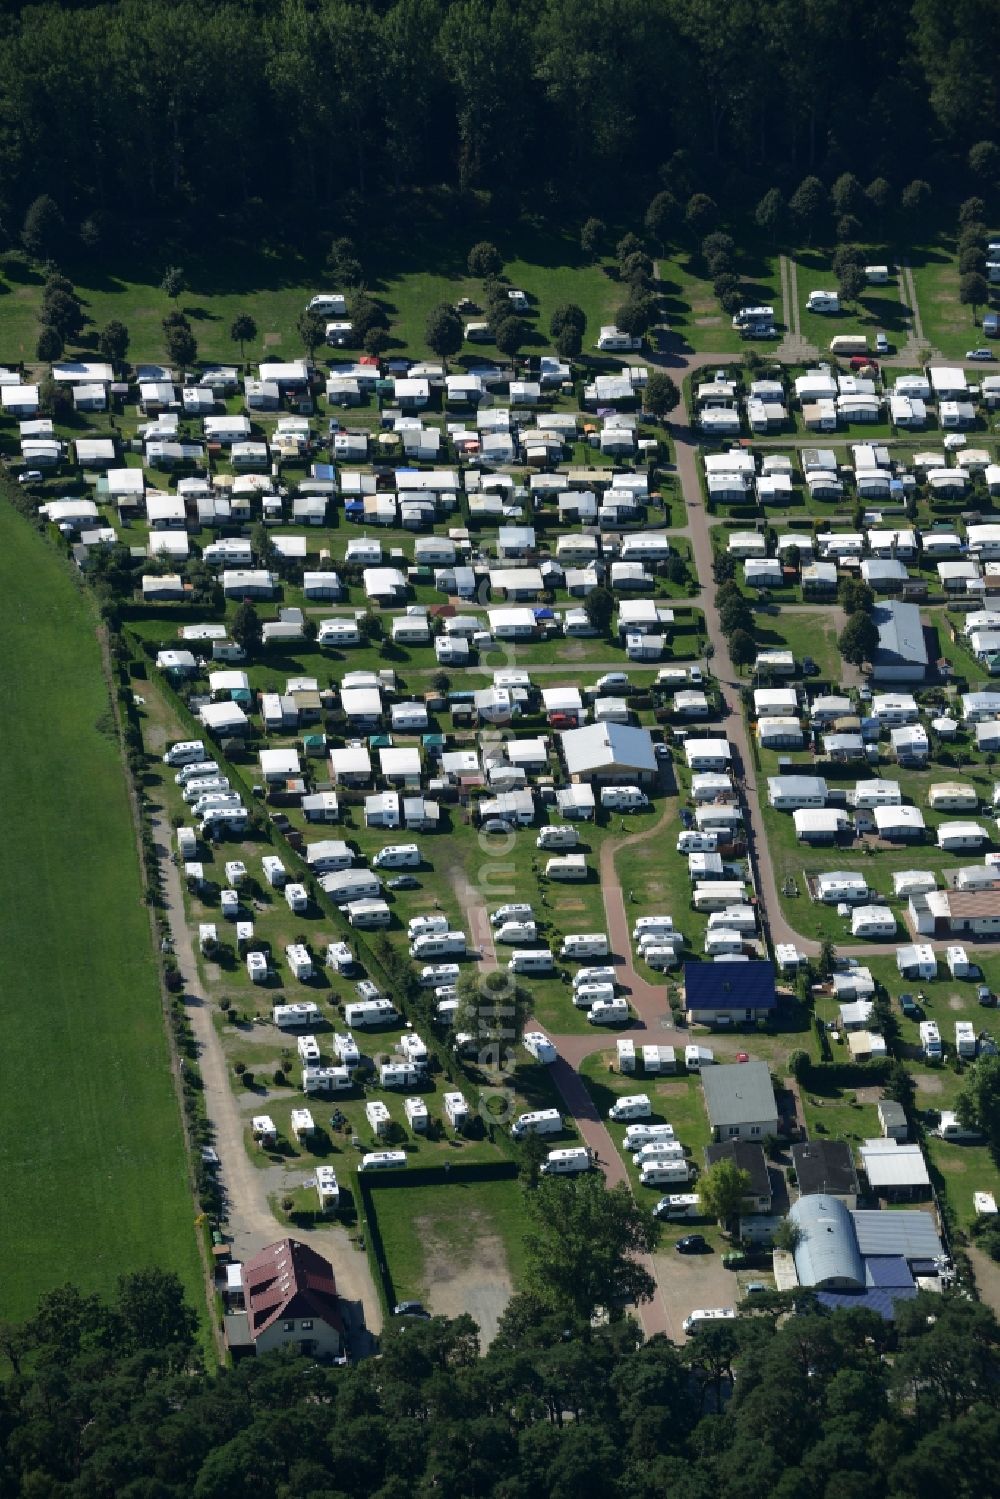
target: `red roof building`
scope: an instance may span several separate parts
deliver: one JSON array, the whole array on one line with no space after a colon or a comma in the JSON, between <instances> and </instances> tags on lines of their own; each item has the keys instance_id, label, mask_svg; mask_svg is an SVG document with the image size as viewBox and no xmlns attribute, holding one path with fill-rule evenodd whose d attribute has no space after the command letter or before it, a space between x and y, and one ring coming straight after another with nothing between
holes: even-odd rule
<instances>
[{"instance_id":1,"label":"red roof building","mask_svg":"<svg viewBox=\"0 0 1000 1499\"><path fill-rule=\"evenodd\" d=\"M343 1323L332 1265L309 1246L296 1240L286 1238L266 1247L243 1265L243 1282L249 1335L259 1353L293 1343L312 1355L339 1355L343 1339Z\"/></svg>"}]
</instances>

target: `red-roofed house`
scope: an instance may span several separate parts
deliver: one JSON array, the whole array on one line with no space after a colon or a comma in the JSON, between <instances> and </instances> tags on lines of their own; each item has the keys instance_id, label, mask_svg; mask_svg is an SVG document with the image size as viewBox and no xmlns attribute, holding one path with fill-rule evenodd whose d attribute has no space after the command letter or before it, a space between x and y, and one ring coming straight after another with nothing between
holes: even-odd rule
<instances>
[{"instance_id":1,"label":"red-roofed house","mask_svg":"<svg viewBox=\"0 0 1000 1499\"><path fill-rule=\"evenodd\" d=\"M293 1344L315 1357L340 1355L343 1339L343 1325L333 1270L329 1262L306 1244L287 1238L266 1247L243 1265L243 1282L249 1335L258 1353Z\"/></svg>"}]
</instances>

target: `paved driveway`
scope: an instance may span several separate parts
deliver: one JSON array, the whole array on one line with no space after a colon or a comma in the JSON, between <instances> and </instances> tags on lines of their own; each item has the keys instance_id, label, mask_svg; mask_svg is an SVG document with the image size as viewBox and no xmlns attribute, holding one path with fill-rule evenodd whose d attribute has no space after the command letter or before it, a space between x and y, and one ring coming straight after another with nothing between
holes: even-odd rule
<instances>
[{"instance_id":1,"label":"paved driveway","mask_svg":"<svg viewBox=\"0 0 1000 1499\"><path fill-rule=\"evenodd\" d=\"M680 1235L677 1225L664 1226L662 1246L653 1257L660 1294L666 1311L668 1334L677 1344L686 1340L681 1327L684 1320L693 1309L737 1305L739 1290L736 1273L724 1269L720 1252L687 1255L676 1252L672 1245ZM701 1225L684 1226L683 1232L700 1232Z\"/></svg>"}]
</instances>

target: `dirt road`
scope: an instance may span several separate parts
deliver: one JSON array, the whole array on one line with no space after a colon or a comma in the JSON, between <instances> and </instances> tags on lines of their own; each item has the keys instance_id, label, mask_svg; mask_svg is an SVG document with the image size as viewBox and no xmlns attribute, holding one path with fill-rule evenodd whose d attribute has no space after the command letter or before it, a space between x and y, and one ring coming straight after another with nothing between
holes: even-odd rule
<instances>
[{"instance_id":1,"label":"dirt road","mask_svg":"<svg viewBox=\"0 0 1000 1499\"><path fill-rule=\"evenodd\" d=\"M245 1131L247 1122L231 1086L224 1051L212 1022L211 1007L202 987L194 955L194 934L187 923L180 874L172 856L171 829L163 816L153 816L152 827L163 875L165 913L172 935L174 955L184 982L185 1005L198 1048L207 1112L213 1128L227 1206L227 1222L234 1258L242 1260L290 1232L275 1217L268 1199L294 1184L281 1167L260 1171L246 1154ZM334 1223L314 1229L296 1228L294 1236L308 1242L332 1262L354 1349L365 1352L372 1334L381 1330L381 1311L365 1253L353 1245L344 1226ZM254 1094L247 1107L258 1113L268 1094Z\"/></svg>"}]
</instances>

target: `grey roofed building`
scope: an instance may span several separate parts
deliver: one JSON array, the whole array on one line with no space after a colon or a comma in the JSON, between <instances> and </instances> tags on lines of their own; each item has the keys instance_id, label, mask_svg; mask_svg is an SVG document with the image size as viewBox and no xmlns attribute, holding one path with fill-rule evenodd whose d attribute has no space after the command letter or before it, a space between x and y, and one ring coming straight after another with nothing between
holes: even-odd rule
<instances>
[{"instance_id":1,"label":"grey roofed building","mask_svg":"<svg viewBox=\"0 0 1000 1499\"><path fill-rule=\"evenodd\" d=\"M763 1060L739 1064L710 1066L702 1071L701 1076L706 1108L715 1139L744 1138L761 1138L777 1132L778 1112L769 1070Z\"/></svg>"},{"instance_id":2,"label":"grey roofed building","mask_svg":"<svg viewBox=\"0 0 1000 1499\"><path fill-rule=\"evenodd\" d=\"M943 1253L942 1243L932 1213L921 1209L896 1210L858 1210L851 1214L861 1252L867 1256L900 1255L909 1260L933 1261Z\"/></svg>"},{"instance_id":3,"label":"grey roofed building","mask_svg":"<svg viewBox=\"0 0 1000 1499\"><path fill-rule=\"evenodd\" d=\"M850 1146L843 1140L815 1140L791 1146L792 1163L795 1170L800 1194L804 1196L822 1194L851 1199L850 1207L856 1203L859 1187L858 1178Z\"/></svg>"},{"instance_id":4,"label":"grey roofed building","mask_svg":"<svg viewBox=\"0 0 1000 1499\"><path fill-rule=\"evenodd\" d=\"M800 1284L805 1287L829 1287L835 1289L863 1289L866 1284L865 1268L851 1212L838 1197L824 1194L801 1196L793 1205L788 1216L801 1232L801 1238L794 1252L795 1267Z\"/></svg>"},{"instance_id":5,"label":"grey roofed building","mask_svg":"<svg viewBox=\"0 0 1000 1499\"><path fill-rule=\"evenodd\" d=\"M740 1169L746 1171L750 1179L750 1188L744 1203L744 1212L770 1213L773 1193L767 1163L762 1145L753 1141L727 1140L705 1147L706 1165L710 1167L720 1160L730 1160Z\"/></svg>"},{"instance_id":6,"label":"grey roofed building","mask_svg":"<svg viewBox=\"0 0 1000 1499\"><path fill-rule=\"evenodd\" d=\"M604 778L621 773L641 782L656 776L657 763L648 729L603 721L563 732L561 738L567 771L571 779Z\"/></svg>"},{"instance_id":7,"label":"grey roofed building","mask_svg":"<svg viewBox=\"0 0 1000 1499\"><path fill-rule=\"evenodd\" d=\"M925 678L928 667L928 654L918 605L897 601L888 601L874 605L872 616L878 631L878 643L873 664L873 681L919 681Z\"/></svg>"}]
</instances>

